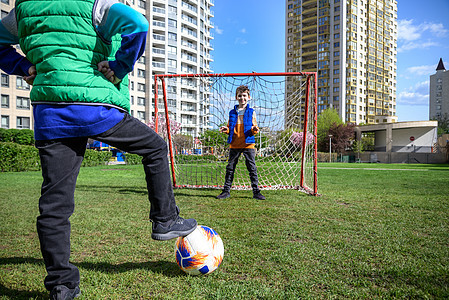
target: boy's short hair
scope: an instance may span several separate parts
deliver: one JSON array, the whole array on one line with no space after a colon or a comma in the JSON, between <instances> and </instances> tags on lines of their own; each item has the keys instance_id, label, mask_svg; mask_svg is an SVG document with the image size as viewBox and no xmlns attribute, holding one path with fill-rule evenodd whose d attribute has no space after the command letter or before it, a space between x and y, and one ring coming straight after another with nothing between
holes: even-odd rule
<instances>
[{"instance_id":1,"label":"boy's short hair","mask_svg":"<svg viewBox=\"0 0 449 300\"><path fill-rule=\"evenodd\" d=\"M244 85L242 85L236 88L236 98L238 94L241 93L247 92L250 97L250 88L249 90L248 86Z\"/></svg>"}]
</instances>

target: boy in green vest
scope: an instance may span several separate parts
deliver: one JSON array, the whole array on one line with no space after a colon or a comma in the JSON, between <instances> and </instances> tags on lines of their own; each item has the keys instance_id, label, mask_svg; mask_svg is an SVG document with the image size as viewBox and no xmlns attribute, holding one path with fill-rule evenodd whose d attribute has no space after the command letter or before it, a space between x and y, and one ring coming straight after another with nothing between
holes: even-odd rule
<instances>
[{"instance_id":1,"label":"boy in green vest","mask_svg":"<svg viewBox=\"0 0 449 300\"><path fill-rule=\"evenodd\" d=\"M236 100L240 103L233 108L229 114L229 120L227 126L220 127L220 132L228 134L229 136L227 141L230 145L230 150L228 162L226 169L225 181L222 192L217 198L222 199L230 197L230 191L234 177L235 169L237 165L240 155L244 154L246 166L250 176L251 184L253 191L253 198L265 201L265 197L262 195L258 186L258 180L257 169L255 161L255 136L259 131L257 124L255 111L247 104L250 99L250 91L247 86L243 85L236 88Z\"/></svg>"},{"instance_id":2,"label":"boy in green vest","mask_svg":"<svg viewBox=\"0 0 449 300\"><path fill-rule=\"evenodd\" d=\"M167 240L187 235L197 227L196 219L184 219L179 216L179 209L175 201L171 184L167 156L167 143L146 125L129 114L130 105L127 74L133 70L134 65L145 49L148 21L140 13L121 3L111 0L59 0L41 1L17 0L15 7L0 23L0 68L9 74L23 76L28 83L33 85L30 96L33 107L35 138L41 161L43 178L37 223L37 229L47 273L44 283L50 294L51 299L72 299L80 295L79 285L80 277L78 268L69 262L70 254L70 217L74 211L74 194L76 181L89 137L116 147L121 150L141 156L145 174L149 200L151 204L152 238L156 240ZM15 51L14 44L20 44L26 58ZM93 294L85 298L96 298Z\"/></svg>"}]
</instances>

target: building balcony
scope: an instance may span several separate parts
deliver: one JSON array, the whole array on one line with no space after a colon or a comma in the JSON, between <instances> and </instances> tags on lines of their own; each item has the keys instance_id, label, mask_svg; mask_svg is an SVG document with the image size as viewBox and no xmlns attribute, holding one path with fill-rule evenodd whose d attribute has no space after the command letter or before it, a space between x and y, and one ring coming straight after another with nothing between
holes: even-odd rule
<instances>
[{"instance_id":1,"label":"building balcony","mask_svg":"<svg viewBox=\"0 0 449 300\"><path fill-rule=\"evenodd\" d=\"M307 34L302 36L302 39L303 41L308 40L314 38L316 41L317 34L316 32L314 33Z\"/></svg>"},{"instance_id":2,"label":"building balcony","mask_svg":"<svg viewBox=\"0 0 449 300\"><path fill-rule=\"evenodd\" d=\"M306 25L303 27L303 31L316 31L317 27L317 24L315 23L311 23L308 25Z\"/></svg>"},{"instance_id":3,"label":"building balcony","mask_svg":"<svg viewBox=\"0 0 449 300\"><path fill-rule=\"evenodd\" d=\"M314 64L316 64L317 60L316 61L316 57L312 59L307 59L306 61L305 58L302 62L303 67L307 65Z\"/></svg>"},{"instance_id":4,"label":"building balcony","mask_svg":"<svg viewBox=\"0 0 449 300\"><path fill-rule=\"evenodd\" d=\"M312 7L316 9L317 5L317 1L315 0L305 0L302 5L303 9L305 9L312 8Z\"/></svg>"},{"instance_id":5,"label":"building balcony","mask_svg":"<svg viewBox=\"0 0 449 300\"><path fill-rule=\"evenodd\" d=\"M302 54L302 58L306 60L307 60L311 59L310 55L311 56L316 60L317 56L317 51L315 50L311 50L313 51L308 51L306 52L305 50Z\"/></svg>"},{"instance_id":6,"label":"building balcony","mask_svg":"<svg viewBox=\"0 0 449 300\"><path fill-rule=\"evenodd\" d=\"M303 49L306 48L314 47L316 50L317 44L316 40L312 42L303 43L302 46Z\"/></svg>"},{"instance_id":7,"label":"building balcony","mask_svg":"<svg viewBox=\"0 0 449 300\"><path fill-rule=\"evenodd\" d=\"M314 14L316 18L317 9L316 7L312 7L310 8L305 9L302 11L302 15L305 16L309 16L310 14Z\"/></svg>"},{"instance_id":8,"label":"building balcony","mask_svg":"<svg viewBox=\"0 0 449 300\"><path fill-rule=\"evenodd\" d=\"M317 17L315 16L310 16L312 17L303 18L302 21L303 25L304 23L308 23L312 22L315 23L316 26L317 22Z\"/></svg>"}]
</instances>

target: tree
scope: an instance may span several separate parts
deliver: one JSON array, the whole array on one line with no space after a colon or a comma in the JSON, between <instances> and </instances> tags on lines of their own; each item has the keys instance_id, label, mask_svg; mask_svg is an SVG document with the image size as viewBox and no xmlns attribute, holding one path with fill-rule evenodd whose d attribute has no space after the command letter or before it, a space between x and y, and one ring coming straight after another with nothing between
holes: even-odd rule
<instances>
[{"instance_id":1,"label":"tree","mask_svg":"<svg viewBox=\"0 0 449 300\"><path fill-rule=\"evenodd\" d=\"M364 152L364 142L361 140L355 140L352 145L352 149L354 153L357 153L357 157L359 162L360 162L360 154Z\"/></svg>"},{"instance_id":2,"label":"tree","mask_svg":"<svg viewBox=\"0 0 449 300\"><path fill-rule=\"evenodd\" d=\"M325 152L329 147L329 132L330 128L334 125L340 125L344 123L339 116L337 111L332 108L328 108L330 109L323 110L318 117L317 122L317 141L319 150Z\"/></svg>"},{"instance_id":3,"label":"tree","mask_svg":"<svg viewBox=\"0 0 449 300\"><path fill-rule=\"evenodd\" d=\"M183 134L176 134L171 138L173 138L173 142L175 146L176 145L178 151L180 151L180 149L191 148L193 143L192 140L192 136Z\"/></svg>"},{"instance_id":4,"label":"tree","mask_svg":"<svg viewBox=\"0 0 449 300\"><path fill-rule=\"evenodd\" d=\"M212 130L207 130L202 133L199 138L203 146L209 149L208 151L210 151L219 155L223 155L224 154L226 149L229 147L227 143L228 135L220 132L217 128Z\"/></svg>"},{"instance_id":5,"label":"tree","mask_svg":"<svg viewBox=\"0 0 449 300\"><path fill-rule=\"evenodd\" d=\"M332 148L334 152L341 153L351 146L351 141L354 137L354 129L355 125L351 123L347 124L341 124L337 125L337 124L332 125L328 132L332 137ZM329 139L327 142L327 149L329 149Z\"/></svg>"},{"instance_id":6,"label":"tree","mask_svg":"<svg viewBox=\"0 0 449 300\"><path fill-rule=\"evenodd\" d=\"M434 119L438 121L438 136L440 136L443 134L449 134L449 115L446 113Z\"/></svg>"},{"instance_id":7,"label":"tree","mask_svg":"<svg viewBox=\"0 0 449 300\"><path fill-rule=\"evenodd\" d=\"M167 131L166 118L164 113L159 113L158 120L158 132L157 132L162 138L167 139L168 137ZM171 134L172 136L178 133L181 129L181 123L178 122L169 118ZM154 130L155 130L155 118L154 115L147 125Z\"/></svg>"}]
</instances>

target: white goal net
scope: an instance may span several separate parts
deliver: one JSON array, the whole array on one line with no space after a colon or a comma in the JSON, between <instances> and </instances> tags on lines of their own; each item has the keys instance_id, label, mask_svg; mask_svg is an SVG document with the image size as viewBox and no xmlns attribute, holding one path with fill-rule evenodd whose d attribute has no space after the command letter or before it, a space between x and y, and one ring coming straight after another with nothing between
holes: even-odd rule
<instances>
[{"instance_id":1,"label":"white goal net","mask_svg":"<svg viewBox=\"0 0 449 300\"><path fill-rule=\"evenodd\" d=\"M169 143L172 178L174 187L223 188L229 151L228 135L219 132L219 127L228 124L230 110L237 104L235 93L237 87L243 85L249 86L251 100L247 103L255 111L259 132L255 135L256 145L256 163L260 189L296 189L317 196L316 147L316 73L249 73L247 74L169 74L155 76L155 95L159 105L155 106L155 117L151 124ZM242 154L234 174L232 189L251 189L251 183ZM163 105L163 109L159 112L158 107Z\"/></svg>"}]
</instances>

